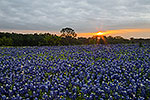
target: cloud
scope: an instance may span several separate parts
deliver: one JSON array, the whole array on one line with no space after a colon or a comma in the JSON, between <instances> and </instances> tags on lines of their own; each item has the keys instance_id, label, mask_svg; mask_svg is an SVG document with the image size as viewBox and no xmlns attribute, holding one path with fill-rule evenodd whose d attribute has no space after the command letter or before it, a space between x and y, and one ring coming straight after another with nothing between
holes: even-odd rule
<instances>
[{"instance_id":1,"label":"cloud","mask_svg":"<svg viewBox=\"0 0 150 100\"><path fill-rule=\"evenodd\" d=\"M150 28L150 1L148 0L0 0L0 29L24 30L35 30L48 31L59 32L60 29L67 26L70 27L74 28L77 32L85 33L86 32L93 32L101 30L112 30L116 29L133 28Z\"/></svg>"}]
</instances>

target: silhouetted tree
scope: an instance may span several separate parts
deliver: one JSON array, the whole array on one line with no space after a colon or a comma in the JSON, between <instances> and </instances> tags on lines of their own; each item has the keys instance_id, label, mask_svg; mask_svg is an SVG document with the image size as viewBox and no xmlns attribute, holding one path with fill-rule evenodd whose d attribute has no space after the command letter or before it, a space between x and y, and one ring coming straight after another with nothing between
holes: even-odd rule
<instances>
[{"instance_id":1,"label":"silhouetted tree","mask_svg":"<svg viewBox=\"0 0 150 100\"><path fill-rule=\"evenodd\" d=\"M69 38L73 37L74 39L77 35L76 32L71 28L65 27L67 28L63 28L60 32L61 34L62 32L61 37L65 37Z\"/></svg>"}]
</instances>

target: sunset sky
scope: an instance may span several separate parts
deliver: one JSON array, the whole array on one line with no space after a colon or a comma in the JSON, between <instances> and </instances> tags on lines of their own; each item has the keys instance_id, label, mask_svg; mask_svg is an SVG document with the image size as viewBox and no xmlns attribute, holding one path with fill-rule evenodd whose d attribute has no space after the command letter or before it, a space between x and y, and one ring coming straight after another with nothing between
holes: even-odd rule
<instances>
[{"instance_id":1,"label":"sunset sky","mask_svg":"<svg viewBox=\"0 0 150 100\"><path fill-rule=\"evenodd\" d=\"M94 35L95 35L96 32L100 31L104 32L105 35L117 36L121 36L125 38L129 38L133 37L138 38L142 37L143 38L150 38L150 0L0 0L0 31L4 31L26 33L42 32L41 33L47 32L60 34L59 32L62 28L66 27L70 27L74 29L78 34L78 36L82 36L87 37Z\"/></svg>"}]
</instances>

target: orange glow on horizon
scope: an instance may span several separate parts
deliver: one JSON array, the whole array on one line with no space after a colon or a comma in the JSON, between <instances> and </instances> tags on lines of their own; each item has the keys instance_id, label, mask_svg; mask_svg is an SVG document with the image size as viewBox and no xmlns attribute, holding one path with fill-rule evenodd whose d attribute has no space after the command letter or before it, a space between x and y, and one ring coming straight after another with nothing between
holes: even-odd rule
<instances>
[{"instance_id":1,"label":"orange glow on horizon","mask_svg":"<svg viewBox=\"0 0 150 100\"><path fill-rule=\"evenodd\" d=\"M133 33L146 32L150 32L150 29L121 29L117 30L109 30L104 33L109 34L117 34L120 33L118 34L127 33Z\"/></svg>"},{"instance_id":2,"label":"orange glow on horizon","mask_svg":"<svg viewBox=\"0 0 150 100\"><path fill-rule=\"evenodd\" d=\"M104 35L104 33L102 32L98 32L95 34L100 35Z\"/></svg>"},{"instance_id":3,"label":"orange glow on horizon","mask_svg":"<svg viewBox=\"0 0 150 100\"><path fill-rule=\"evenodd\" d=\"M132 37L141 38L139 37L144 38L142 37L146 38L150 38L150 29L121 29L117 30L108 30L104 32L103 33L102 31L103 35L108 36L121 36L125 38L131 38ZM95 33L80 33L79 32L78 37L91 37L97 34L98 35L97 33L99 32Z\"/></svg>"},{"instance_id":4,"label":"orange glow on horizon","mask_svg":"<svg viewBox=\"0 0 150 100\"><path fill-rule=\"evenodd\" d=\"M96 32L94 33L95 32L87 33L77 33L77 37L87 37L85 38L91 37L95 35L111 36L115 37L116 36L122 36L124 38L129 38L133 37L138 38L150 38L150 28L141 28L133 29L135 28L131 29L132 28L128 29L124 29L112 30L108 30ZM34 30L14 30L0 29L0 32L13 32L25 34L28 33L26 34L41 33L48 33L55 34L59 36L61 35L57 33L60 33L58 32L50 31Z\"/></svg>"}]
</instances>

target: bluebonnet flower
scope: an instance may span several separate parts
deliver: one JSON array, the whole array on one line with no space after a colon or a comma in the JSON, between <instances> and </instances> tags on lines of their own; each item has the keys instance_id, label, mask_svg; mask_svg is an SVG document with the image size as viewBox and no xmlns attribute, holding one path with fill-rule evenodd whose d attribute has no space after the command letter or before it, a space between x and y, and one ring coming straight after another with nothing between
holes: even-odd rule
<instances>
[{"instance_id":1,"label":"bluebonnet flower","mask_svg":"<svg viewBox=\"0 0 150 100\"><path fill-rule=\"evenodd\" d=\"M136 45L129 46L120 44L110 45L109 51L107 46L102 45L92 46L94 45L80 46L74 46L42 47L38 47L10 48L0 49L1 54L0 61L2 62L0 65L0 97L3 98L15 100L16 99L23 99L27 100L32 99L58 99L65 100L69 98L72 99L85 99L89 100L98 99L110 99L108 100L117 99L138 99L140 100L145 99L149 99L150 92L149 69L149 55L150 47L146 44L144 49L140 48Z\"/></svg>"}]
</instances>

